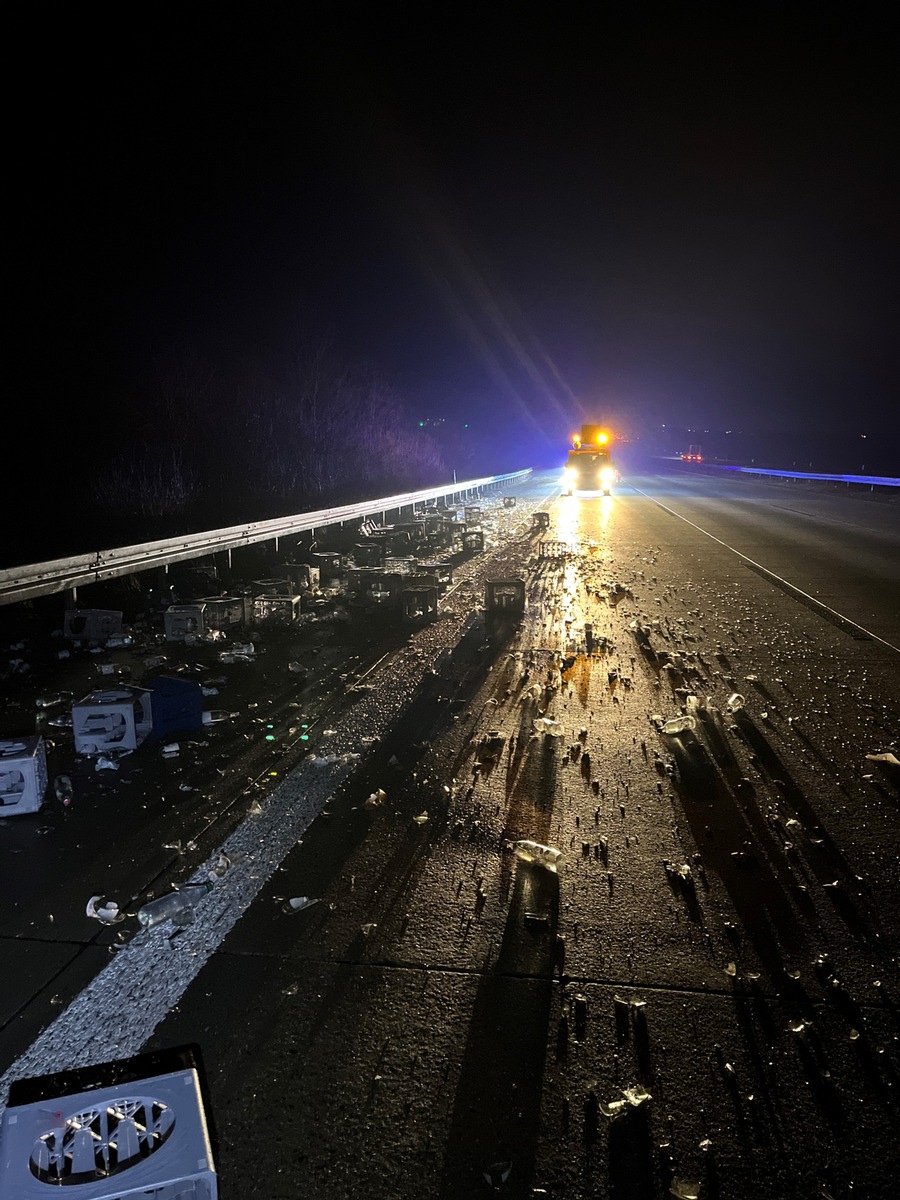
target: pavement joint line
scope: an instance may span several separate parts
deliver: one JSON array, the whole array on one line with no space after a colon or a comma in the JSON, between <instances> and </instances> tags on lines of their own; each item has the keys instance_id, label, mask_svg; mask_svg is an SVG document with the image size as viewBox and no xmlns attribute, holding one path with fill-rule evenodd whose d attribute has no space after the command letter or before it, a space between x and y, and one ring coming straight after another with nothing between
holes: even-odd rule
<instances>
[{"instance_id":1,"label":"pavement joint line","mask_svg":"<svg viewBox=\"0 0 900 1200\"><path fill-rule=\"evenodd\" d=\"M564 983L560 976L521 972L498 972L441 964L423 964L371 959L333 958L321 959L297 955L288 961L311 966L355 967L420 974L453 975L478 979L496 979L547 982L560 986L610 987L644 993L659 992L674 995L727 998L758 999L775 1002L781 998L782 992L733 988L692 986L660 983L640 983L605 977L567 975ZM271 958L283 963L284 958L282 954L234 950L224 952L238 958ZM855 1000L857 1007L875 1012L890 1011L886 1000ZM825 998L814 998L809 1001L811 1007L825 1011L831 1008Z\"/></svg>"},{"instance_id":2,"label":"pavement joint line","mask_svg":"<svg viewBox=\"0 0 900 1200\"><path fill-rule=\"evenodd\" d=\"M874 640L900 654L900 648L851 620L770 570L681 514L636 487L637 492L652 502L659 508L689 525L738 557L749 567L793 597L799 600L846 632L857 629L859 634L850 634L862 640Z\"/></svg>"}]
</instances>

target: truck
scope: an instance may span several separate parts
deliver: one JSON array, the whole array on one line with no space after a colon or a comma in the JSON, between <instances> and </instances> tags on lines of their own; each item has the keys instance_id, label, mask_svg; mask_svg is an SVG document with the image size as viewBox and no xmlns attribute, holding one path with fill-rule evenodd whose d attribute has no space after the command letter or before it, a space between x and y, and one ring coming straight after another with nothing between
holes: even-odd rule
<instances>
[{"instance_id":1,"label":"truck","mask_svg":"<svg viewBox=\"0 0 900 1200\"><path fill-rule=\"evenodd\" d=\"M572 437L572 448L568 451L562 484L563 494L571 495L580 490L600 491L607 496L611 494L613 484L619 482L620 474L611 458L610 435L599 425L588 424L581 426L581 433Z\"/></svg>"}]
</instances>

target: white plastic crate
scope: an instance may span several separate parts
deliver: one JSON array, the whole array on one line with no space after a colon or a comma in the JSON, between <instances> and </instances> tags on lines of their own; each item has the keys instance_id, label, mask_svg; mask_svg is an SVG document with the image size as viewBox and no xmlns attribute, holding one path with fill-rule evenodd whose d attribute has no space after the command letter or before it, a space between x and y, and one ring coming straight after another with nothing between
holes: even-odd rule
<instances>
[{"instance_id":1,"label":"white plastic crate","mask_svg":"<svg viewBox=\"0 0 900 1200\"><path fill-rule=\"evenodd\" d=\"M99 754L118 749L134 750L150 733L152 728L151 693L146 689L131 686L114 689L93 691L72 706L74 745L76 752L82 754Z\"/></svg>"},{"instance_id":2,"label":"white plastic crate","mask_svg":"<svg viewBox=\"0 0 900 1200\"><path fill-rule=\"evenodd\" d=\"M248 605L245 596L219 596L200 599L196 604L205 606L205 620L209 629L223 629L244 624L248 616Z\"/></svg>"},{"instance_id":3,"label":"white plastic crate","mask_svg":"<svg viewBox=\"0 0 900 1200\"><path fill-rule=\"evenodd\" d=\"M18 1200L36 1200L63 1193L75 1200L208 1200L218 1199L217 1179L198 1072L189 1068L97 1087L92 1080L87 1090L53 1095L27 1085L42 1083L38 1080L14 1084L0 1130L0 1197ZM21 1092L40 1097L25 1103L18 1100ZM83 1078L84 1070L71 1074Z\"/></svg>"},{"instance_id":4,"label":"white plastic crate","mask_svg":"<svg viewBox=\"0 0 900 1200\"><path fill-rule=\"evenodd\" d=\"M203 601L195 604L170 606L164 613L165 636L167 641L184 641L187 636L201 637L207 632L206 605Z\"/></svg>"},{"instance_id":5,"label":"white plastic crate","mask_svg":"<svg viewBox=\"0 0 900 1200\"><path fill-rule=\"evenodd\" d=\"M253 616L255 624L267 626L288 625L294 623L299 618L301 611L301 597L297 595L262 595L254 597L253 608Z\"/></svg>"},{"instance_id":6,"label":"white plastic crate","mask_svg":"<svg viewBox=\"0 0 900 1200\"><path fill-rule=\"evenodd\" d=\"M48 776L45 745L42 737L37 734L16 739L0 739L0 817L36 812L41 808L48 783Z\"/></svg>"},{"instance_id":7,"label":"white plastic crate","mask_svg":"<svg viewBox=\"0 0 900 1200\"><path fill-rule=\"evenodd\" d=\"M70 641L102 641L121 634L123 615L121 611L111 610L70 608L65 610L63 636Z\"/></svg>"},{"instance_id":8,"label":"white plastic crate","mask_svg":"<svg viewBox=\"0 0 900 1200\"><path fill-rule=\"evenodd\" d=\"M288 564L286 569L293 586L293 591L314 591L320 588L320 568L306 564Z\"/></svg>"}]
</instances>

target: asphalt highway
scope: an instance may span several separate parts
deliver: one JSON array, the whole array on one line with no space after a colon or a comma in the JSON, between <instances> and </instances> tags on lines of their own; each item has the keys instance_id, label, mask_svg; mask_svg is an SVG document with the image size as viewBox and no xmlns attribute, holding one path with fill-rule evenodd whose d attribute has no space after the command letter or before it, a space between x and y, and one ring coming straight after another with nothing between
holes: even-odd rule
<instances>
[{"instance_id":1,"label":"asphalt highway","mask_svg":"<svg viewBox=\"0 0 900 1200\"><path fill-rule=\"evenodd\" d=\"M6 677L2 735L43 731L51 738L51 773L73 778L71 806L48 797L40 814L0 819L0 996L0 1071L3 1081L186 1042L200 1046L209 1086L222 1198L510 1196L796 1200L894 1196L900 1107L900 782L885 754L900 756L900 519L890 496L673 469L625 477L612 496L562 496L555 473L516 487L516 507L483 499L486 551L457 557L436 621L403 625L331 605L301 630L262 634L252 663L221 665L217 647L160 645L159 618L143 618L131 648L61 659L34 617L19 656L31 659L31 673ZM85 687L107 660L137 681L158 652L218 691L206 703L236 714L167 757L142 746L115 771L96 772L33 707L38 693ZM223 851L229 862L190 925L141 931L133 914L150 896L207 873ZM523 579L524 612L485 612L487 581ZM84 913L89 896L115 897L127 919L106 927ZM516 845L527 839L562 854L553 869Z\"/></svg>"}]
</instances>

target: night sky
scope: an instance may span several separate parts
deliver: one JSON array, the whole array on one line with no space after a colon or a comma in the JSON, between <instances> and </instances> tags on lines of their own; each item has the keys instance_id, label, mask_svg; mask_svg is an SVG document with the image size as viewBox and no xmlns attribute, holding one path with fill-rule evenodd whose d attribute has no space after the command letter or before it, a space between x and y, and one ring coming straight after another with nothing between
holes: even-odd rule
<instances>
[{"instance_id":1,"label":"night sky","mask_svg":"<svg viewBox=\"0 0 900 1200\"><path fill-rule=\"evenodd\" d=\"M874 7L756 4L746 5L395 6L332 7L316 18L299 6L238 10L189 5L124 11L79 8L32 15L19 47L29 82L13 112L12 332L15 401L10 409L22 485L76 496L82 472L133 435L133 408L159 364L185 358L210 364L220 380L277 358L311 337L327 337L347 361L369 365L404 395L411 420L445 418L509 437L538 463L583 419L609 420L630 437L651 437L662 424L748 430L774 438L815 430L867 434L882 449L898 446L896 43Z\"/></svg>"}]
</instances>

